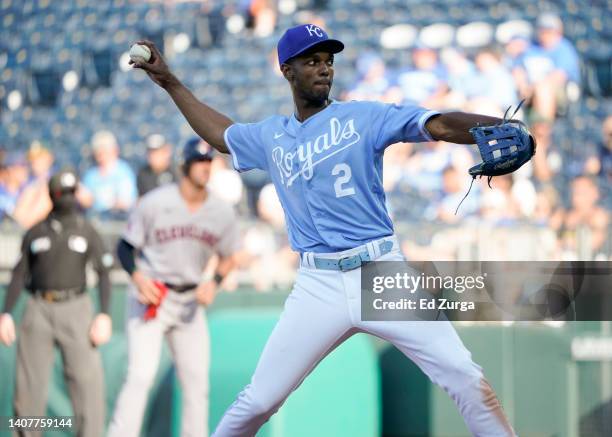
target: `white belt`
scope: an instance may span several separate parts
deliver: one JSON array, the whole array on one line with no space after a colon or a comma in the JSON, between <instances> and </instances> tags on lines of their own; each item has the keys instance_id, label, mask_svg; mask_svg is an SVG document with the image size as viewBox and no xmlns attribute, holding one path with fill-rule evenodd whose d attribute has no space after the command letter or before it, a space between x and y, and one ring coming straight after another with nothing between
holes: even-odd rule
<instances>
[{"instance_id":1,"label":"white belt","mask_svg":"<svg viewBox=\"0 0 612 437\"><path fill-rule=\"evenodd\" d=\"M319 254L312 252L305 252L301 254L301 266L324 270L344 271L349 271L360 267L367 262L373 261L390 252L399 245L395 236L391 236L376 240L350 250L328 254Z\"/></svg>"}]
</instances>

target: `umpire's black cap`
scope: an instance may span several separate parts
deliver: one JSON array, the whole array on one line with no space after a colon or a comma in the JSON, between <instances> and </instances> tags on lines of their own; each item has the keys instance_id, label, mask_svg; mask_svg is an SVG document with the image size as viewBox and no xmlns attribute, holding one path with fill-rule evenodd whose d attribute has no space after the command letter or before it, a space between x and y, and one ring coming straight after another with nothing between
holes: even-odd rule
<instances>
[{"instance_id":1,"label":"umpire's black cap","mask_svg":"<svg viewBox=\"0 0 612 437\"><path fill-rule=\"evenodd\" d=\"M58 197L62 194L67 193L73 193L76 191L78 182L78 177L75 171L70 168L66 168L57 172L50 178L49 183L49 191L52 197Z\"/></svg>"}]
</instances>

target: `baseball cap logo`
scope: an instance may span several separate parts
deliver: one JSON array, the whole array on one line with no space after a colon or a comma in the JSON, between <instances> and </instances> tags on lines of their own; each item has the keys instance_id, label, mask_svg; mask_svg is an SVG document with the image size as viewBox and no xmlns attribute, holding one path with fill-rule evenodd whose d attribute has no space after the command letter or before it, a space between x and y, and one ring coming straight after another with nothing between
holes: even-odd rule
<instances>
[{"instance_id":1,"label":"baseball cap logo","mask_svg":"<svg viewBox=\"0 0 612 437\"><path fill-rule=\"evenodd\" d=\"M60 182L61 186L65 188L71 188L75 186L76 184L76 178L74 174L70 173L65 173L61 175Z\"/></svg>"},{"instance_id":2,"label":"baseball cap logo","mask_svg":"<svg viewBox=\"0 0 612 437\"><path fill-rule=\"evenodd\" d=\"M305 27L309 34L309 36L313 36L313 35L318 37L321 38L323 37L323 33L322 29L317 26L312 24L309 24L305 26Z\"/></svg>"},{"instance_id":3,"label":"baseball cap logo","mask_svg":"<svg viewBox=\"0 0 612 437\"><path fill-rule=\"evenodd\" d=\"M210 147L207 143L201 142L200 143L197 148L198 152L204 155L205 155L211 151Z\"/></svg>"}]
</instances>

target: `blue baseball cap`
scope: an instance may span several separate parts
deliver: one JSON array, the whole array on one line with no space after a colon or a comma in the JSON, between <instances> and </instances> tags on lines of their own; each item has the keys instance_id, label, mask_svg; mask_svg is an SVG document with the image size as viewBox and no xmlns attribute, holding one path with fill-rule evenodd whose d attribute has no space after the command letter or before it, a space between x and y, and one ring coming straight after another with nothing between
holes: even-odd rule
<instances>
[{"instance_id":1,"label":"blue baseball cap","mask_svg":"<svg viewBox=\"0 0 612 437\"><path fill-rule=\"evenodd\" d=\"M183 162L188 163L195 161L211 161L214 157L214 149L205 141L198 137L193 137L187 141L183 149Z\"/></svg>"},{"instance_id":2,"label":"blue baseball cap","mask_svg":"<svg viewBox=\"0 0 612 437\"><path fill-rule=\"evenodd\" d=\"M321 28L313 24L303 24L288 29L279 40L277 49L278 53L279 63L282 64L295 57L316 46L322 50L331 53L336 53L341 52L344 48L344 44L338 40L329 38L327 33Z\"/></svg>"}]
</instances>

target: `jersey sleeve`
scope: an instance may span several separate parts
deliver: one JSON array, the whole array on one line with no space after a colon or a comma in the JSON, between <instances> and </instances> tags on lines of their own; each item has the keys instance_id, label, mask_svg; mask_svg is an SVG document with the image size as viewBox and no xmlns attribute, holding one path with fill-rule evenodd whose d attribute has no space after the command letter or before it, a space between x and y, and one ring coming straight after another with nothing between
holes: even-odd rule
<instances>
[{"instance_id":1,"label":"jersey sleeve","mask_svg":"<svg viewBox=\"0 0 612 437\"><path fill-rule=\"evenodd\" d=\"M262 127L262 123L250 123L246 124L236 123L229 126L224 133L224 140L232 156L233 167L240 172L256 168L264 170L267 169L263 142L261 133Z\"/></svg>"},{"instance_id":2,"label":"jersey sleeve","mask_svg":"<svg viewBox=\"0 0 612 437\"><path fill-rule=\"evenodd\" d=\"M148 208L148 197L145 196L134 206L128 218L127 224L121 237L136 248L142 248L146 242L146 232L148 224L147 212Z\"/></svg>"},{"instance_id":3,"label":"jersey sleeve","mask_svg":"<svg viewBox=\"0 0 612 437\"><path fill-rule=\"evenodd\" d=\"M400 142L418 142L433 141L433 139L425 127L425 123L431 117L440 113L417 106L411 105L379 104L376 109L377 115L373 118L379 120L379 137L375 146L378 152L383 150L388 146Z\"/></svg>"}]
</instances>

